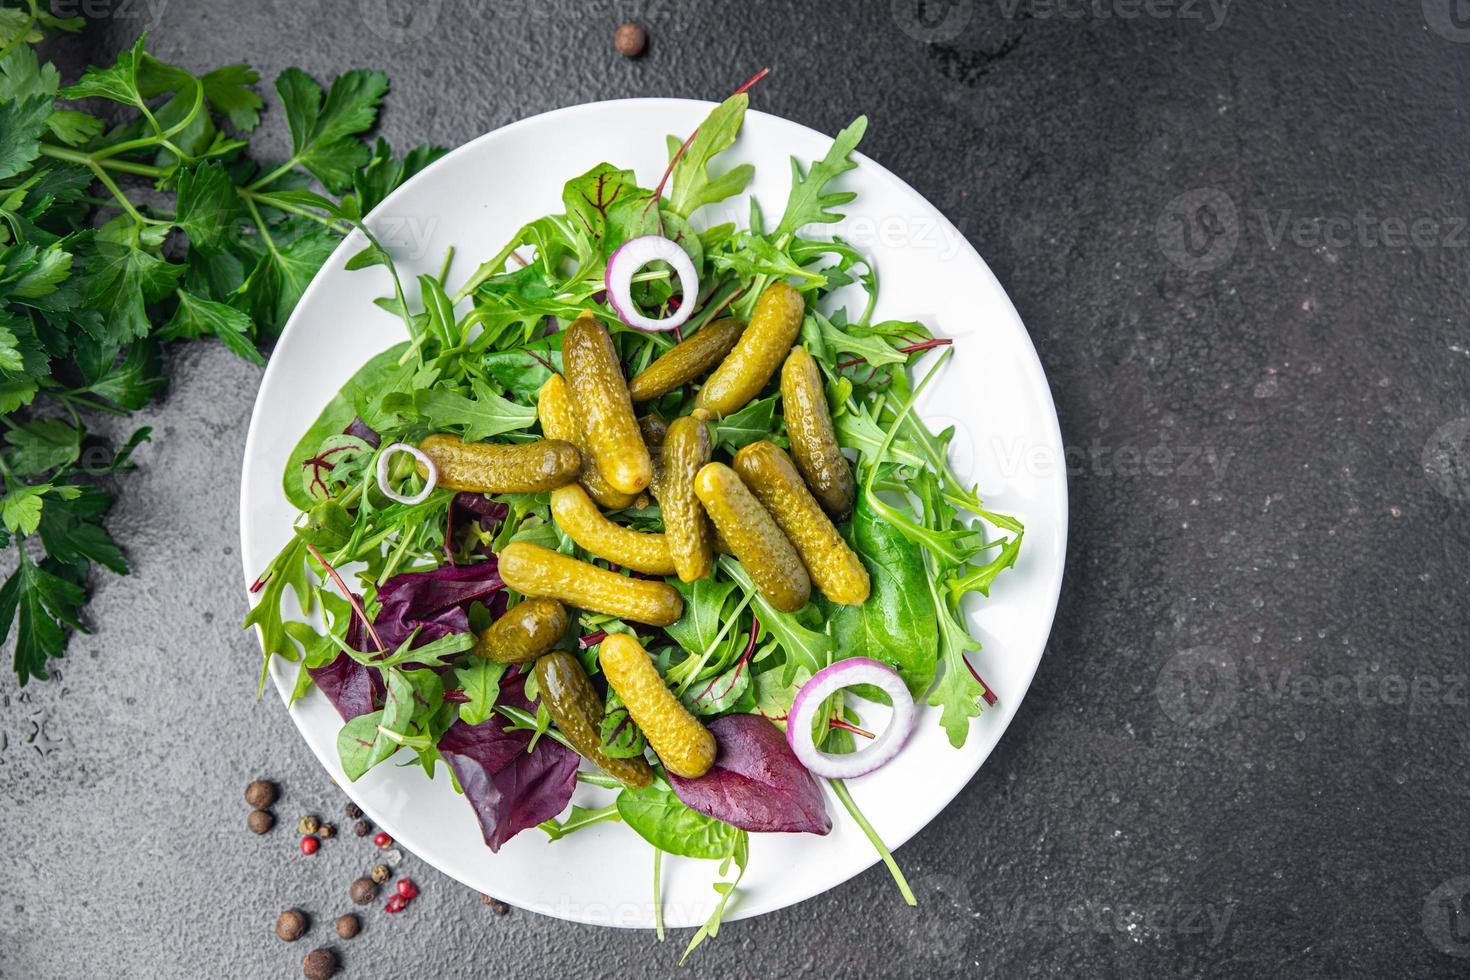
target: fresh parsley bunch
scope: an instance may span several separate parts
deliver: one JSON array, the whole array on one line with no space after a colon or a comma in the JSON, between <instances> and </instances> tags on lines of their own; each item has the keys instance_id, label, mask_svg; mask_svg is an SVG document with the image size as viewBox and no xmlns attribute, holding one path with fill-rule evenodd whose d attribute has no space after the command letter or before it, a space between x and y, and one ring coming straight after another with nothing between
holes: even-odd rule
<instances>
[{"instance_id":1,"label":"fresh parsley bunch","mask_svg":"<svg viewBox=\"0 0 1470 980\"><path fill-rule=\"evenodd\" d=\"M381 72L354 69L336 78L326 90L299 68L286 69L275 84L292 142L290 159L260 164L247 153L263 107L253 68L231 64L200 75L148 55L143 37L108 67L92 67L68 87L34 49L47 33L77 31L82 21L52 17L36 0L0 7L0 421L4 428L0 459L0 548L14 552L15 570L0 589L0 637L15 636L14 667L20 682L47 677L47 660L63 655L70 630L86 630L82 614L92 564L126 575L127 560L103 524L113 495L98 484L129 468L130 455L150 434L141 428L117 450L89 443L85 417L97 411L126 417L163 391L160 348L166 342L211 336L256 364L343 233L403 181L444 151L422 145L398 160L385 141L365 142L389 83ZM331 215L299 205L314 181L331 196Z\"/></svg>"}]
</instances>

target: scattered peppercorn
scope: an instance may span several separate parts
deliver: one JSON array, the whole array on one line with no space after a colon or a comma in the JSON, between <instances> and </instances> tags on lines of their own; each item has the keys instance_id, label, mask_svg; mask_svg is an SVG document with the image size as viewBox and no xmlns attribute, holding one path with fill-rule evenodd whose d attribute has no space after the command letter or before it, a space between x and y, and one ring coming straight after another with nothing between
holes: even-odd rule
<instances>
[{"instance_id":1,"label":"scattered peppercorn","mask_svg":"<svg viewBox=\"0 0 1470 980\"><path fill-rule=\"evenodd\" d=\"M308 856L315 854L319 848L320 844L319 840L315 837L311 836L306 836L301 839L300 848L302 854Z\"/></svg>"},{"instance_id":2,"label":"scattered peppercorn","mask_svg":"<svg viewBox=\"0 0 1470 980\"><path fill-rule=\"evenodd\" d=\"M417 897L418 893L417 889L413 881L407 878L402 878L396 884L396 891L399 896L406 900L411 900Z\"/></svg>"},{"instance_id":3,"label":"scattered peppercorn","mask_svg":"<svg viewBox=\"0 0 1470 980\"><path fill-rule=\"evenodd\" d=\"M407 906L408 902L400 896L395 894L391 896L385 904L384 911L390 914L394 914L403 911Z\"/></svg>"},{"instance_id":4,"label":"scattered peppercorn","mask_svg":"<svg viewBox=\"0 0 1470 980\"><path fill-rule=\"evenodd\" d=\"M306 956L303 966L303 971L307 980L327 980L339 971L339 964L335 953L332 949L324 947L314 950Z\"/></svg>"},{"instance_id":5,"label":"scattered peppercorn","mask_svg":"<svg viewBox=\"0 0 1470 980\"><path fill-rule=\"evenodd\" d=\"M305 835L313 835L317 833L320 826L319 818L313 815L306 815L301 817L298 823L298 833Z\"/></svg>"},{"instance_id":6,"label":"scattered peppercorn","mask_svg":"<svg viewBox=\"0 0 1470 980\"><path fill-rule=\"evenodd\" d=\"M367 836L372 830L372 825L368 821L359 819L355 824L353 829L356 836L361 838Z\"/></svg>"},{"instance_id":7,"label":"scattered peppercorn","mask_svg":"<svg viewBox=\"0 0 1470 980\"><path fill-rule=\"evenodd\" d=\"M385 832L379 832L374 837L374 843L380 848L386 848L392 845L393 841L390 835Z\"/></svg>"},{"instance_id":8,"label":"scattered peppercorn","mask_svg":"<svg viewBox=\"0 0 1470 980\"><path fill-rule=\"evenodd\" d=\"M366 905L372 903L378 895L378 883L367 877L362 877L353 881L349 890L350 900L359 905Z\"/></svg>"},{"instance_id":9,"label":"scattered peppercorn","mask_svg":"<svg viewBox=\"0 0 1470 980\"><path fill-rule=\"evenodd\" d=\"M273 783L263 780L254 780L247 785L244 795L245 801L252 807L256 809L266 809L272 806L277 798L277 788Z\"/></svg>"},{"instance_id":10,"label":"scattered peppercorn","mask_svg":"<svg viewBox=\"0 0 1470 980\"><path fill-rule=\"evenodd\" d=\"M349 940L355 938L361 930L361 920L356 914L345 914L337 918L335 925L336 932L340 939Z\"/></svg>"},{"instance_id":11,"label":"scattered peppercorn","mask_svg":"<svg viewBox=\"0 0 1470 980\"><path fill-rule=\"evenodd\" d=\"M372 868L370 875L372 881L380 885L386 883L391 876L391 870L385 865L380 864Z\"/></svg>"},{"instance_id":12,"label":"scattered peppercorn","mask_svg":"<svg viewBox=\"0 0 1470 980\"><path fill-rule=\"evenodd\" d=\"M497 899L487 895L482 895L482 903L491 906L496 916L502 917L508 914L510 907L505 903Z\"/></svg>"},{"instance_id":13,"label":"scattered peppercorn","mask_svg":"<svg viewBox=\"0 0 1470 980\"><path fill-rule=\"evenodd\" d=\"M354 803L350 801L344 806L344 811L348 818L355 820L362 818L363 813L359 807Z\"/></svg>"},{"instance_id":14,"label":"scattered peppercorn","mask_svg":"<svg viewBox=\"0 0 1470 980\"><path fill-rule=\"evenodd\" d=\"M275 928L276 935L285 942L294 942L303 936L308 929L309 925L307 918L300 910L290 909L281 913L276 921Z\"/></svg>"},{"instance_id":15,"label":"scattered peppercorn","mask_svg":"<svg viewBox=\"0 0 1470 980\"><path fill-rule=\"evenodd\" d=\"M269 810L257 809L251 812L247 818L247 825L250 831L256 834L264 834L272 829L275 819L274 815Z\"/></svg>"},{"instance_id":16,"label":"scattered peppercorn","mask_svg":"<svg viewBox=\"0 0 1470 980\"><path fill-rule=\"evenodd\" d=\"M322 839L332 839L335 835L336 829L334 825L330 823L321 823L317 831L317 835Z\"/></svg>"},{"instance_id":17,"label":"scattered peppercorn","mask_svg":"<svg viewBox=\"0 0 1470 980\"><path fill-rule=\"evenodd\" d=\"M621 25L617 30L615 36L615 45L618 52L627 58L632 59L639 57L644 53L647 45L647 32L642 26L636 23L629 22Z\"/></svg>"}]
</instances>

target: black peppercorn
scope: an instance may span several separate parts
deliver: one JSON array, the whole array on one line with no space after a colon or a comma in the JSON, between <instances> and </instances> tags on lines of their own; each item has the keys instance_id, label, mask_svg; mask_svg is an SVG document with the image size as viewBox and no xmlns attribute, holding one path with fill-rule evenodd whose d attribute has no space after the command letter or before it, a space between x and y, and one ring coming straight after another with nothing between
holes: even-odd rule
<instances>
[{"instance_id":1,"label":"black peppercorn","mask_svg":"<svg viewBox=\"0 0 1470 980\"><path fill-rule=\"evenodd\" d=\"M256 834L264 834L272 828L275 820L274 816L269 810L257 809L251 812L247 818L247 825L250 831Z\"/></svg>"},{"instance_id":2,"label":"black peppercorn","mask_svg":"<svg viewBox=\"0 0 1470 980\"><path fill-rule=\"evenodd\" d=\"M371 903L376 899L378 892L378 883L371 878L361 877L352 882L349 890L349 894L353 902L359 905L366 905Z\"/></svg>"},{"instance_id":3,"label":"black peppercorn","mask_svg":"<svg viewBox=\"0 0 1470 980\"><path fill-rule=\"evenodd\" d=\"M337 919L335 925L337 934L341 939L348 940L355 938L361 930L361 920L356 914L344 914Z\"/></svg>"},{"instance_id":4,"label":"black peppercorn","mask_svg":"<svg viewBox=\"0 0 1470 980\"><path fill-rule=\"evenodd\" d=\"M391 870L385 865L381 864L373 867L370 873L372 881L380 885L387 882L391 876Z\"/></svg>"},{"instance_id":5,"label":"black peppercorn","mask_svg":"<svg viewBox=\"0 0 1470 980\"><path fill-rule=\"evenodd\" d=\"M345 804L344 810L348 818L355 820L360 819L363 815L361 809L354 803L350 801Z\"/></svg>"},{"instance_id":6,"label":"black peppercorn","mask_svg":"<svg viewBox=\"0 0 1470 980\"><path fill-rule=\"evenodd\" d=\"M333 838L335 835L335 825L328 823L320 823L317 833L317 836L324 840Z\"/></svg>"},{"instance_id":7,"label":"black peppercorn","mask_svg":"<svg viewBox=\"0 0 1470 980\"><path fill-rule=\"evenodd\" d=\"M647 45L647 32L641 25L630 22L622 24L617 30L615 36L615 46L619 53L630 59L637 58L643 54Z\"/></svg>"},{"instance_id":8,"label":"black peppercorn","mask_svg":"<svg viewBox=\"0 0 1470 980\"><path fill-rule=\"evenodd\" d=\"M286 942L294 942L303 936L308 929L309 925L307 918L300 910L291 909L281 913L275 924L275 932L280 939Z\"/></svg>"},{"instance_id":9,"label":"black peppercorn","mask_svg":"<svg viewBox=\"0 0 1470 980\"><path fill-rule=\"evenodd\" d=\"M491 906L496 916L502 917L508 914L510 907L505 903L488 895L481 894L482 903Z\"/></svg>"},{"instance_id":10,"label":"black peppercorn","mask_svg":"<svg viewBox=\"0 0 1470 980\"><path fill-rule=\"evenodd\" d=\"M324 947L314 950L306 956L303 966L303 971L307 980L327 980L338 972L339 966L335 952L329 948Z\"/></svg>"},{"instance_id":11,"label":"black peppercorn","mask_svg":"<svg viewBox=\"0 0 1470 980\"><path fill-rule=\"evenodd\" d=\"M372 829L372 825L368 821L359 819L354 826L354 832L357 837L364 837L371 833Z\"/></svg>"},{"instance_id":12,"label":"black peppercorn","mask_svg":"<svg viewBox=\"0 0 1470 980\"><path fill-rule=\"evenodd\" d=\"M277 798L277 788L273 783L263 780L254 780L247 785L244 795L245 801L252 807L256 809L266 809L273 805Z\"/></svg>"}]
</instances>

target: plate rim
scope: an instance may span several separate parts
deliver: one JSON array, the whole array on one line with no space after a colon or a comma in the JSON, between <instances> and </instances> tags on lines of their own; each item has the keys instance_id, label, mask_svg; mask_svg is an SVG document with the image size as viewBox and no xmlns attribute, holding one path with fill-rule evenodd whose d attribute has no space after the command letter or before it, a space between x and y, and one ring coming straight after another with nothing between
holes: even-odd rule
<instances>
[{"instance_id":1,"label":"plate rim","mask_svg":"<svg viewBox=\"0 0 1470 980\"><path fill-rule=\"evenodd\" d=\"M933 809L906 834L891 834L897 842L885 841L894 853L928 827L973 780L1009 731L1031 687L1050 640L1065 576L1070 519L1070 488L1063 468L1051 481L1057 493L1058 523L1054 530L1057 571L1044 595L1045 629L1019 695L1005 696L1014 706L994 742L976 758L972 771L951 792L927 798ZM1003 302L1007 328L1017 331L1029 356L1024 366L1046 395L1050 423L1044 427L1055 460L1064 460L1060 421L1052 388L1036 347L1008 292L978 250L941 209L901 177L858 149L853 159L934 214L980 269ZM391 192L364 220L371 228L374 216L391 212L392 203L422 182L429 182L449 161L486 143L513 138L518 130L566 116L593 111L616 111L627 108L711 109L719 103L708 100L670 97L639 97L581 102L526 116L484 133L452 149ZM281 363L272 351L253 403L243 451L239 505L241 561L247 603L252 609L257 603L249 589L255 579L246 557L250 477L256 464L264 398ZM330 778L380 828L401 840L381 819L374 804L359 800L354 784L336 782L336 761L318 749L290 700L291 687L272 672L272 681L298 734ZM752 908L749 903L732 904L725 917L726 923L792 907L833 889L877 865L881 860L876 851L863 863L844 876L824 882L820 887L762 908ZM646 929L646 925L610 919L582 918L542 902L511 903L557 919L613 928ZM278 349L299 326L314 294L322 289L325 279L319 270L305 289L275 342ZM325 269L345 253L358 251L367 244L360 230L355 229L340 241L321 267ZM784 116L751 108L746 117L763 117L783 125L794 126L828 142L834 137ZM420 860L466 886L478 888L450 867L421 856ZM279 476L272 474L271 486L279 488ZM258 649L260 627L254 631Z\"/></svg>"}]
</instances>

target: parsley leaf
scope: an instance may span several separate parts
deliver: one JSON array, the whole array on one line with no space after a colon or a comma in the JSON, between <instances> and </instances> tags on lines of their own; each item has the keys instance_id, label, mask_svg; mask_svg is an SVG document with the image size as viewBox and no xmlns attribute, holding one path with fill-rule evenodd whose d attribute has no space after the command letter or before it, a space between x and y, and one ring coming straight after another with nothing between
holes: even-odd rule
<instances>
[{"instance_id":1,"label":"parsley leaf","mask_svg":"<svg viewBox=\"0 0 1470 980\"><path fill-rule=\"evenodd\" d=\"M13 623L16 628L14 668L22 687L32 678L47 680L46 661L63 656L66 638L65 626L86 633L79 610L87 595L80 582L84 570L49 559L37 564L30 559L23 549L18 549L19 563L16 570L0 589L0 636L9 636Z\"/></svg>"},{"instance_id":2,"label":"parsley leaf","mask_svg":"<svg viewBox=\"0 0 1470 980\"><path fill-rule=\"evenodd\" d=\"M317 177L330 191L341 192L350 188L354 172L371 160L371 150L355 138L375 124L379 104L389 88L388 77L382 72L359 69L345 72L333 81L324 98L321 86L301 69L289 68L277 78L276 86L284 108L293 148L290 165L300 165Z\"/></svg>"}]
</instances>

